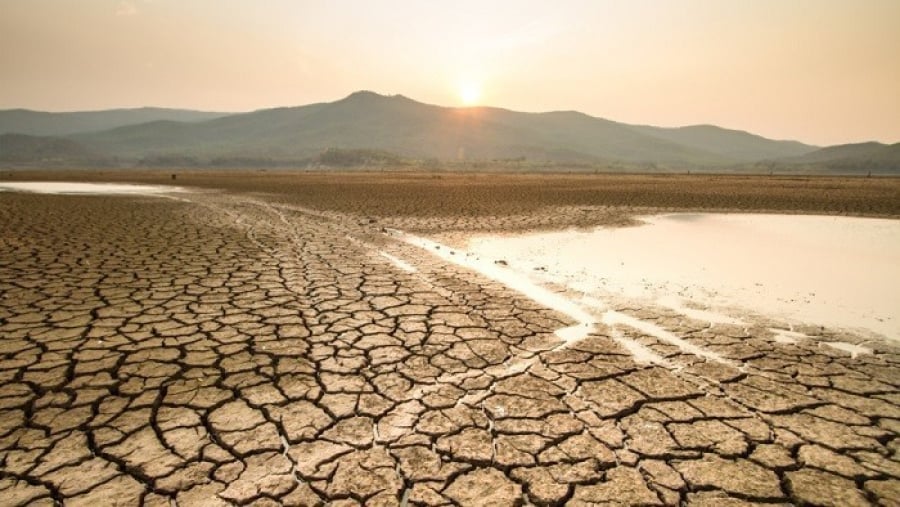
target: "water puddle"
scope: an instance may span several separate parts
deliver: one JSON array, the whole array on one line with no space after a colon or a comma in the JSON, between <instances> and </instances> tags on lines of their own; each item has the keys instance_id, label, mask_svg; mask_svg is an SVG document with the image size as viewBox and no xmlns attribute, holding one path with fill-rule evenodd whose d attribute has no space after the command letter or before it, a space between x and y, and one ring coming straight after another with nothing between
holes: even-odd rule
<instances>
[{"instance_id":1,"label":"water puddle","mask_svg":"<svg viewBox=\"0 0 900 507\"><path fill-rule=\"evenodd\" d=\"M430 252L445 261L471 269L514 290L547 307L568 316L579 323L590 324L595 322L595 318L578 305L565 297L546 288L532 280L526 275L519 273L503 264L488 258L470 255L463 251L459 251L429 239L396 231L391 232L401 240Z\"/></svg>"},{"instance_id":2,"label":"water puddle","mask_svg":"<svg viewBox=\"0 0 900 507\"><path fill-rule=\"evenodd\" d=\"M38 193L43 194L78 194L101 195L105 194L120 195L155 195L176 192L185 192L186 190L181 187L161 185L145 185L110 183L85 183L63 182L0 182L0 192L5 191Z\"/></svg>"},{"instance_id":3,"label":"water puddle","mask_svg":"<svg viewBox=\"0 0 900 507\"><path fill-rule=\"evenodd\" d=\"M617 327L614 326L610 328L610 337L631 354L635 361L642 364L655 364L669 368L674 367L662 357L638 342L625 337L623 332Z\"/></svg>"},{"instance_id":4,"label":"water puddle","mask_svg":"<svg viewBox=\"0 0 900 507\"><path fill-rule=\"evenodd\" d=\"M635 300L665 306L685 316L713 323L744 325L741 315L751 312L792 321L877 334L895 340L900 339L900 228L900 220L820 216L692 213L645 217L646 225L626 228L552 232L521 235L479 235L469 241L469 257L500 262L505 269L539 285L552 284L600 301ZM798 338L782 333L777 338L787 341Z\"/></svg>"},{"instance_id":5,"label":"water puddle","mask_svg":"<svg viewBox=\"0 0 900 507\"><path fill-rule=\"evenodd\" d=\"M591 322L583 322L574 325L557 329L554 334L558 337L563 340L563 344L564 346L571 343L575 343L584 339L594 330Z\"/></svg>"},{"instance_id":6,"label":"water puddle","mask_svg":"<svg viewBox=\"0 0 900 507\"><path fill-rule=\"evenodd\" d=\"M681 315L697 320L707 322L711 324L724 324L742 326L746 326L749 324L741 319L730 316L722 313L711 311L707 309L700 309L690 306L689 303L682 298L675 296L664 296L655 302L663 307L670 309Z\"/></svg>"},{"instance_id":7,"label":"water puddle","mask_svg":"<svg viewBox=\"0 0 900 507\"><path fill-rule=\"evenodd\" d=\"M809 338L806 334L790 330L774 328L768 328L773 334L773 340L778 343L787 344L794 344Z\"/></svg>"},{"instance_id":8,"label":"water puddle","mask_svg":"<svg viewBox=\"0 0 900 507\"><path fill-rule=\"evenodd\" d=\"M409 273L413 273L417 272L417 269L405 261L394 256L386 252L382 251L378 253L383 257L390 261L394 266L404 271Z\"/></svg>"},{"instance_id":9,"label":"water puddle","mask_svg":"<svg viewBox=\"0 0 900 507\"><path fill-rule=\"evenodd\" d=\"M624 325L640 331L645 334L651 336L671 345L675 346L683 352L731 366L735 366L733 362L716 353L693 344L683 339L653 323L639 319L623 313L610 310L603 314L602 322L608 326Z\"/></svg>"},{"instance_id":10,"label":"water puddle","mask_svg":"<svg viewBox=\"0 0 900 507\"><path fill-rule=\"evenodd\" d=\"M862 346L845 342L823 342L823 345L845 352L851 355L851 358L855 358L860 355L872 354L872 349Z\"/></svg>"},{"instance_id":11,"label":"water puddle","mask_svg":"<svg viewBox=\"0 0 900 507\"><path fill-rule=\"evenodd\" d=\"M691 353L709 360L732 364L729 360L684 340L656 325L616 311L606 309L607 305L600 300L585 295L582 299L583 306L562 294L553 291L528 276L509 267L506 262L492 257L483 258L470 252L459 251L431 240L391 229L390 234L399 239L423 249L450 263L473 270L518 292L548 308L570 317L576 324L557 329L554 334L562 341L553 350L567 348L589 337L595 329L595 325L601 322L610 327L613 339L634 356L637 361L669 366L668 362L646 347L620 333L617 327L626 326L675 346L687 353ZM512 365L506 365L508 372L516 368ZM528 360L523 365L530 365L534 360Z\"/></svg>"}]
</instances>

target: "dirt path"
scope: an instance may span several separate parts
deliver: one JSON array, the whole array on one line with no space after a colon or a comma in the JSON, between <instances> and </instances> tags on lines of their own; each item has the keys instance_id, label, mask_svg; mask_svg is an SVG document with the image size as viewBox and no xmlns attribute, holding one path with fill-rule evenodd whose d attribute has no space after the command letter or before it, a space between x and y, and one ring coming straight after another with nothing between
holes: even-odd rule
<instances>
[{"instance_id":1,"label":"dirt path","mask_svg":"<svg viewBox=\"0 0 900 507\"><path fill-rule=\"evenodd\" d=\"M617 306L609 318L585 320L548 300L538 302L452 260L382 231L382 223L257 196L191 193L178 200L143 197L0 195L0 504L137 505L291 504L375 505L670 504L722 505L742 502L868 505L900 498L900 463L896 455L900 422L900 356L897 349L816 328L779 331L780 323L761 320L741 326L700 322L661 308Z\"/></svg>"}]
</instances>

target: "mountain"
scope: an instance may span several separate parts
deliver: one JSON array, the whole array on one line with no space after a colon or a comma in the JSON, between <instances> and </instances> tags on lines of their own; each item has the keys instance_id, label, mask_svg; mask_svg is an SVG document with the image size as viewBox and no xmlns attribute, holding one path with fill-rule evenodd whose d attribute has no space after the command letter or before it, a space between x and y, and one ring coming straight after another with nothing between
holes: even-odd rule
<instances>
[{"instance_id":1,"label":"mountain","mask_svg":"<svg viewBox=\"0 0 900 507\"><path fill-rule=\"evenodd\" d=\"M530 160L577 162L621 162L647 164L712 166L805 153L816 148L796 143L768 140L757 136L708 126L684 129L668 129L633 126L574 112L525 113L490 107L454 108L423 104L399 95L385 96L369 92L358 92L335 102L257 111L193 123L162 121L120 127L106 131L73 135L72 138L97 151L120 157L141 158L150 156L173 155L207 158L228 157L261 157L286 160L309 159L329 148L383 150L410 158L461 159L505 159L525 157Z\"/></svg>"},{"instance_id":2,"label":"mountain","mask_svg":"<svg viewBox=\"0 0 900 507\"><path fill-rule=\"evenodd\" d=\"M253 112L193 124L160 122L124 127L104 132L73 136L78 140L101 151L125 157L138 157L161 153L175 153L202 156L260 156L285 159L299 159L313 157L330 147L349 149L376 149L394 152L406 157L448 159L489 159L523 157L532 159L557 160L654 162L658 160L707 163L722 162L715 155L636 132L625 125L572 112L528 114L493 108L449 108L423 104L401 96L386 97L369 92L359 92L336 102Z\"/></svg>"},{"instance_id":3,"label":"mountain","mask_svg":"<svg viewBox=\"0 0 900 507\"><path fill-rule=\"evenodd\" d=\"M740 162L751 162L763 159L772 159L799 156L815 151L817 147L808 145L795 141L776 141L743 131L726 129L710 125L696 125L677 128L664 128L649 126L635 126L635 130L690 147L709 151L724 158Z\"/></svg>"},{"instance_id":4,"label":"mountain","mask_svg":"<svg viewBox=\"0 0 900 507\"><path fill-rule=\"evenodd\" d=\"M831 172L856 173L900 174L900 143L888 145L876 142L838 145L823 148L801 156L781 159L776 162L798 166L815 166Z\"/></svg>"},{"instance_id":5,"label":"mountain","mask_svg":"<svg viewBox=\"0 0 900 507\"><path fill-rule=\"evenodd\" d=\"M42 113L22 110L0 111L0 129L16 131L19 136L5 135L0 144L0 161L21 163L105 161L112 163L159 165L292 166L311 162L337 166L374 164L390 165L416 159L428 166L434 161L503 161L513 167L539 167L546 162L552 165L618 168L625 170L695 169L761 172L900 172L900 145L869 143L821 148L792 141L771 140L746 132L705 125L670 128L625 124L572 111L526 113L491 107L450 108L421 103L400 95L388 96L362 91L333 102L232 114L156 109L119 110L79 113ZM48 134L43 136L21 135L36 131Z\"/></svg>"},{"instance_id":6,"label":"mountain","mask_svg":"<svg viewBox=\"0 0 900 507\"><path fill-rule=\"evenodd\" d=\"M183 122L191 122L207 120L224 116L229 113L204 112L185 110L157 108L140 108L136 109L120 109L101 111L52 113L22 109L0 110L0 134L13 133L41 136L63 136L78 133L106 130L122 126L164 120Z\"/></svg>"},{"instance_id":7,"label":"mountain","mask_svg":"<svg viewBox=\"0 0 900 507\"><path fill-rule=\"evenodd\" d=\"M193 123L170 121L157 121L121 127L101 132L78 134L71 137L100 151L124 157L140 158L164 154L188 155L202 157L230 156L284 158L295 155L297 151L292 145L300 139L306 130L314 126L315 119L307 119L326 104L315 104L305 106L271 109L232 115L207 121ZM341 146L343 139L333 138L334 144L322 146L319 151L332 146Z\"/></svg>"},{"instance_id":8,"label":"mountain","mask_svg":"<svg viewBox=\"0 0 900 507\"><path fill-rule=\"evenodd\" d=\"M890 145L876 142L838 145L823 148L789 160L798 163L823 163L843 161L850 161L867 160L877 162L887 162L900 163L900 143Z\"/></svg>"},{"instance_id":9,"label":"mountain","mask_svg":"<svg viewBox=\"0 0 900 507\"><path fill-rule=\"evenodd\" d=\"M79 161L86 162L99 159L99 156L75 141L56 137L33 136L21 134L1 134L0 139L0 162L25 163L43 163L47 164L66 163Z\"/></svg>"}]
</instances>

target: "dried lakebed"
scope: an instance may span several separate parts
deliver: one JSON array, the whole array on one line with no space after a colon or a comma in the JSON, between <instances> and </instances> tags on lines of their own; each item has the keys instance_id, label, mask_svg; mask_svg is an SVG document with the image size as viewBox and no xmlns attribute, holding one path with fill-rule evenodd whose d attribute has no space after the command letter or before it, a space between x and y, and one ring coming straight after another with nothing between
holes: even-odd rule
<instances>
[{"instance_id":1,"label":"dried lakebed","mask_svg":"<svg viewBox=\"0 0 900 507\"><path fill-rule=\"evenodd\" d=\"M55 195L2 192L0 206L0 504L289 505L519 505L799 503L854 505L888 503L900 497L900 464L896 455L900 425L900 355L895 344L831 327L790 325L777 317L747 314L736 320L710 318L712 312L632 299L593 301L571 288L528 276L509 258L506 265L359 216L275 203L261 195L197 193L146 195Z\"/></svg>"}]
</instances>

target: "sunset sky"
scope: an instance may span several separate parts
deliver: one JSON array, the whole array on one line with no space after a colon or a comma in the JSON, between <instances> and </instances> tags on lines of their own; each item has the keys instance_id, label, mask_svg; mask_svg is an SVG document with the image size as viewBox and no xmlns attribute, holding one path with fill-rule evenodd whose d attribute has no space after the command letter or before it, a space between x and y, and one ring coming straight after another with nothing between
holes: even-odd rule
<instances>
[{"instance_id":1,"label":"sunset sky","mask_svg":"<svg viewBox=\"0 0 900 507\"><path fill-rule=\"evenodd\" d=\"M407 96L423 102L452 106L474 103L527 111L574 110L622 122L671 126L708 123L781 139L796 139L818 145L872 140L900 142L900 0L788 0L470 1L136 0L0 0L0 107L61 111L154 106L223 111L240 111L336 100L360 89Z\"/></svg>"}]
</instances>

